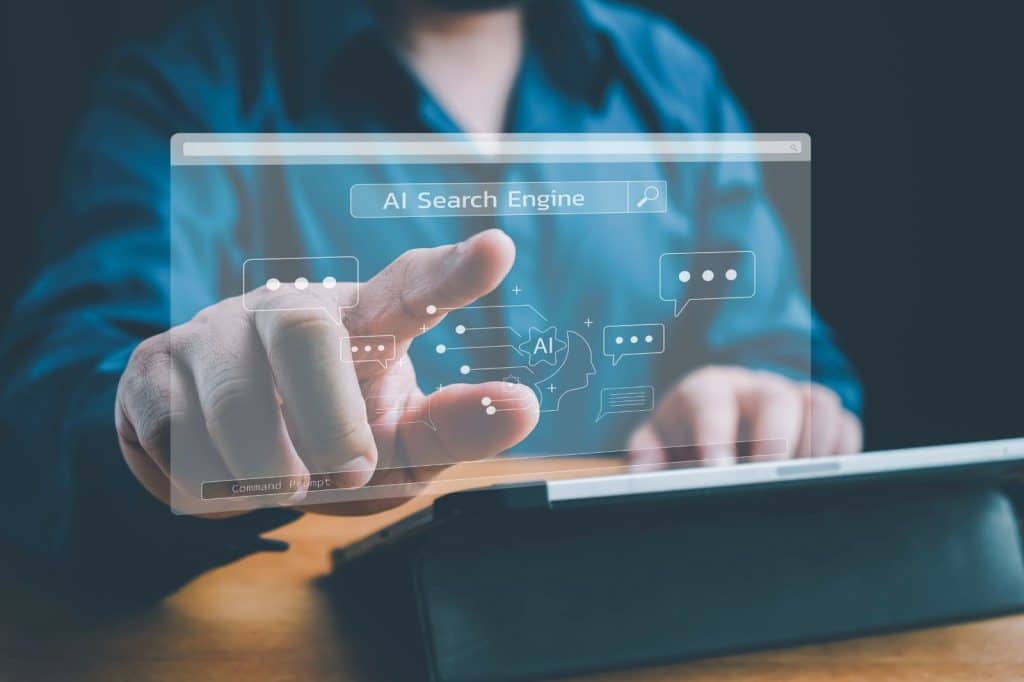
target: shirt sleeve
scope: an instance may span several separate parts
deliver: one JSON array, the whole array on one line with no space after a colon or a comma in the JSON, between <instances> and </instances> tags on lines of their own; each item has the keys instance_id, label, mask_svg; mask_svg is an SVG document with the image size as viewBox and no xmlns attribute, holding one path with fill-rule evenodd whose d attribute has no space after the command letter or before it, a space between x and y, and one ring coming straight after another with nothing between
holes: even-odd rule
<instances>
[{"instance_id":1,"label":"shirt sleeve","mask_svg":"<svg viewBox=\"0 0 1024 682\"><path fill-rule=\"evenodd\" d=\"M711 307L706 339L708 356L711 362L738 364L775 371L795 379L820 383L836 391L846 408L859 415L862 406L860 385L854 370L838 346L832 331L814 311L809 297L810 273L810 231L786 230L765 187L759 163L722 161L709 165L700 214L702 250L744 250L756 254L756 291L751 305L731 305L726 302ZM713 83L711 118L714 130L731 133L750 132L750 126L732 94L716 74ZM775 193L806 210L805 220L810 223L810 170L805 163L787 169ZM797 258L797 246L801 247L803 257ZM808 242L797 245L796 238Z\"/></svg>"},{"instance_id":2,"label":"shirt sleeve","mask_svg":"<svg viewBox=\"0 0 1024 682\"><path fill-rule=\"evenodd\" d=\"M795 256L792 232L783 224L769 196L758 163L731 161L709 163L700 188L696 219L697 250L714 251L739 250L755 252L757 293L749 306L729 301L707 302L687 308L680 331L701 362L735 364L772 370L802 381L812 380L835 390L846 408L860 415L862 404L861 388L853 368L839 348L834 334L813 310L805 281L809 265ZM710 52L666 21L643 13L619 11L615 23L628 26L632 41L622 49L639 91L645 92L651 108L651 128L664 133L751 133L748 118L727 85ZM790 180L784 191L803 192L807 196L789 197L810 207L810 168L803 169L809 176L800 181Z\"/></svg>"},{"instance_id":3,"label":"shirt sleeve","mask_svg":"<svg viewBox=\"0 0 1024 682\"><path fill-rule=\"evenodd\" d=\"M189 104L196 101L224 107L231 94L212 85L208 71L223 63L224 55L193 49L170 53L197 55L187 63L138 50L125 51L101 82L92 107L70 147L60 204L41 229L45 248L42 271L16 305L0 349L0 426L6 447L0 452L0 465L5 473L5 513L0 516L0 538L31 564L47 569L92 593L147 593L172 589L199 571L267 546L258 534L297 517L289 510L265 510L218 522L174 515L137 483L122 459L113 424L116 385L133 348L143 339L167 329L169 317L169 140L173 131L209 129L211 122L204 111ZM185 100L173 84L188 81L191 97Z\"/></svg>"}]
</instances>

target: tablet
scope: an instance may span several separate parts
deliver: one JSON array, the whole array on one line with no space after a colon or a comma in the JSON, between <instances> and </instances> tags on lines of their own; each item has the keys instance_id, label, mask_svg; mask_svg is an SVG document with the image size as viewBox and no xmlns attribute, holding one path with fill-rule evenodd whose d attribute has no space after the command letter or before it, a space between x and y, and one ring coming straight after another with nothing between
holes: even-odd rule
<instances>
[{"instance_id":1,"label":"tablet","mask_svg":"<svg viewBox=\"0 0 1024 682\"><path fill-rule=\"evenodd\" d=\"M890 450L812 459L742 464L732 467L707 468L622 474L602 477L588 477L552 481L546 484L548 500L553 503L577 500L632 496L704 489L728 488L800 481L806 482L906 474L938 473L957 474L972 469L991 472L1005 471L1024 460L1024 438Z\"/></svg>"},{"instance_id":2,"label":"tablet","mask_svg":"<svg viewBox=\"0 0 1024 682\"><path fill-rule=\"evenodd\" d=\"M456 516L476 515L485 518L493 513L629 503L644 504L698 495L702 497L778 491L795 488L803 490L846 485L870 485L888 482L929 486L945 482L963 483L972 479L991 481L1004 486L1024 465L1024 437L967 443L898 449L814 459L743 463L733 466L713 468L694 466L656 471L612 473L606 475L495 483L481 487L472 479L441 481L432 488L429 505L353 544L335 552L334 559L340 564L365 555L382 546L397 544L437 523Z\"/></svg>"}]
</instances>

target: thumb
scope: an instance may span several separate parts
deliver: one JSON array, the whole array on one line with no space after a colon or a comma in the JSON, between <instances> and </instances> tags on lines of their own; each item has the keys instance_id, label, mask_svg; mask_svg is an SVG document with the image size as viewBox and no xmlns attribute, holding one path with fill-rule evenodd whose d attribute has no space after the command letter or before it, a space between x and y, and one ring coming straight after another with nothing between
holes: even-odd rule
<instances>
[{"instance_id":1,"label":"thumb","mask_svg":"<svg viewBox=\"0 0 1024 682\"><path fill-rule=\"evenodd\" d=\"M480 384L461 384L449 385L427 396L420 396L412 408L412 418L400 426L398 436L412 466L435 466L488 458L503 452L526 438L535 427L539 419L539 405L534 391L526 386L502 382L488 382ZM433 428L423 427L428 422Z\"/></svg>"}]
</instances>

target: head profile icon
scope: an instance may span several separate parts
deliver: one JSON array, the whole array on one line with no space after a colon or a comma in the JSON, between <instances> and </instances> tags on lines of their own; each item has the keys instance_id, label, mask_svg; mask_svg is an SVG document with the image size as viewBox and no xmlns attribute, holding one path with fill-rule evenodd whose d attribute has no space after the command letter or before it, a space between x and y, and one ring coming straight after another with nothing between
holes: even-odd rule
<instances>
[{"instance_id":1,"label":"head profile icon","mask_svg":"<svg viewBox=\"0 0 1024 682\"><path fill-rule=\"evenodd\" d=\"M592 349L588 340L576 331L567 330L564 340L566 346L561 362L555 370L543 378L533 382L533 386L537 394L541 412L554 412L560 409L562 401L568 394L586 389L590 384L590 380L597 372L594 362Z\"/></svg>"}]
</instances>

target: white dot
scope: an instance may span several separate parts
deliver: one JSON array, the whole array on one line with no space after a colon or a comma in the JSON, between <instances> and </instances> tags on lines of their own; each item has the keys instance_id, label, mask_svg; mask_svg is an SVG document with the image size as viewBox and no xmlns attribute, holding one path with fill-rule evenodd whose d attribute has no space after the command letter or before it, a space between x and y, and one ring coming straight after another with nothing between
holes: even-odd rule
<instances>
[{"instance_id":1,"label":"white dot","mask_svg":"<svg viewBox=\"0 0 1024 682\"><path fill-rule=\"evenodd\" d=\"M461 324L460 324L455 327L455 332L460 335L464 334L466 330L465 326Z\"/></svg>"},{"instance_id":2,"label":"white dot","mask_svg":"<svg viewBox=\"0 0 1024 682\"><path fill-rule=\"evenodd\" d=\"M384 344L380 344L376 347L379 352L383 352L385 350L385 346Z\"/></svg>"},{"instance_id":3,"label":"white dot","mask_svg":"<svg viewBox=\"0 0 1024 682\"><path fill-rule=\"evenodd\" d=\"M485 411L487 415L493 415L497 412L495 406L492 405L487 407Z\"/></svg>"},{"instance_id":4,"label":"white dot","mask_svg":"<svg viewBox=\"0 0 1024 682\"><path fill-rule=\"evenodd\" d=\"M624 341L623 337L619 336L615 338L615 343L618 344L622 344Z\"/></svg>"},{"instance_id":5,"label":"white dot","mask_svg":"<svg viewBox=\"0 0 1024 682\"><path fill-rule=\"evenodd\" d=\"M639 340L637 336L632 336L630 337L630 341L633 345L634 344L638 343L638 339Z\"/></svg>"},{"instance_id":6,"label":"white dot","mask_svg":"<svg viewBox=\"0 0 1024 682\"><path fill-rule=\"evenodd\" d=\"M271 278L267 280L266 285L267 289L274 291L278 290L281 284L281 282L276 278Z\"/></svg>"},{"instance_id":7,"label":"white dot","mask_svg":"<svg viewBox=\"0 0 1024 682\"><path fill-rule=\"evenodd\" d=\"M294 281L294 285L296 289L303 290L307 288L309 284L308 280L304 277L299 277Z\"/></svg>"},{"instance_id":8,"label":"white dot","mask_svg":"<svg viewBox=\"0 0 1024 682\"><path fill-rule=\"evenodd\" d=\"M730 281L734 281L737 277L737 273L735 269L730 268L726 271L725 275L726 279Z\"/></svg>"},{"instance_id":9,"label":"white dot","mask_svg":"<svg viewBox=\"0 0 1024 682\"><path fill-rule=\"evenodd\" d=\"M714 278L714 273L710 270L704 270L702 274L702 279L706 282L711 282Z\"/></svg>"},{"instance_id":10,"label":"white dot","mask_svg":"<svg viewBox=\"0 0 1024 682\"><path fill-rule=\"evenodd\" d=\"M689 281L691 277L690 271L685 270L681 270L678 275L679 282L685 283Z\"/></svg>"},{"instance_id":11,"label":"white dot","mask_svg":"<svg viewBox=\"0 0 1024 682\"><path fill-rule=\"evenodd\" d=\"M324 287L330 289L334 288L337 284L337 280L332 276L326 276L322 282Z\"/></svg>"},{"instance_id":12,"label":"white dot","mask_svg":"<svg viewBox=\"0 0 1024 682\"><path fill-rule=\"evenodd\" d=\"M481 399L481 404L485 407L490 406L492 402L491 398L487 396L486 396Z\"/></svg>"},{"instance_id":13,"label":"white dot","mask_svg":"<svg viewBox=\"0 0 1024 682\"><path fill-rule=\"evenodd\" d=\"M647 335L644 340L645 340L646 343L652 343L653 341L653 336L651 335Z\"/></svg>"},{"instance_id":14,"label":"white dot","mask_svg":"<svg viewBox=\"0 0 1024 682\"><path fill-rule=\"evenodd\" d=\"M371 345L368 345L364 346L364 351L369 352L373 351L372 350L372 346Z\"/></svg>"},{"instance_id":15,"label":"white dot","mask_svg":"<svg viewBox=\"0 0 1024 682\"><path fill-rule=\"evenodd\" d=\"M443 344L439 344L435 347L435 351L439 354L442 354L446 352L446 346Z\"/></svg>"},{"instance_id":16,"label":"white dot","mask_svg":"<svg viewBox=\"0 0 1024 682\"><path fill-rule=\"evenodd\" d=\"M435 305L431 304L426 306L426 313L430 315L432 315L436 313L438 309Z\"/></svg>"},{"instance_id":17,"label":"white dot","mask_svg":"<svg viewBox=\"0 0 1024 682\"><path fill-rule=\"evenodd\" d=\"M355 345L351 346L351 351L352 353L356 353L359 352L359 347Z\"/></svg>"},{"instance_id":18,"label":"white dot","mask_svg":"<svg viewBox=\"0 0 1024 682\"><path fill-rule=\"evenodd\" d=\"M470 371L470 367L467 365L462 365L460 368L460 373L464 375L467 375Z\"/></svg>"}]
</instances>

